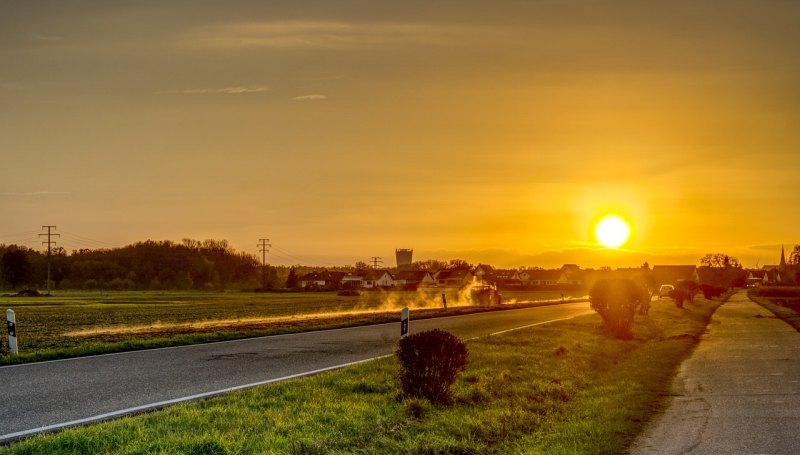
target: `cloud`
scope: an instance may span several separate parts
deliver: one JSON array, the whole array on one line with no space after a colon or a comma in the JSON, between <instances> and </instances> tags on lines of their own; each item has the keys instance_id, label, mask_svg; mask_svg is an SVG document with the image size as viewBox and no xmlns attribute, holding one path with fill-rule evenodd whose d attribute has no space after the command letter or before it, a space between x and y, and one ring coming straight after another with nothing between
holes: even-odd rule
<instances>
[{"instance_id":1,"label":"cloud","mask_svg":"<svg viewBox=\"0 0 800 455\"><path fill-rule=\"evenodd\" d=\"M312 101L328 99L326 95L316 94L309 94L311 95L306 95L294 97L293 99L299 101Z\"/></svg>"},{"instance_id":2,"label":"cloud","mask_svg":"<svg viewBox=\"0 0 800 455\"><path fill-rule=\"evenodd\" d=\"M50 35L34 34L30 36L30 40L34 41L47 42L58 41L62 41L64 37Z\"/></svg>"},{"instance_id":3,"label":"cloud","mask_svg":"<svg viewBox=\"0 0 800 455\"><path fill-rule=\"evenodd\" d=\"M402 43L417 43L422 44L451 43L469 32L462 27L416 23L373 22L358 23L308 20L310 21L270 21L230 23L210 29L206 28L190 32L182 41L184 45L191 46L230 48L250 47L273 48L315 48L340 49L379 44Z\"/></svg>"},{"instance_id":4,"label":"cloud","mask_svg":"<svg viewBox=\"0 0 800 455\"><path fill-rule=\"evenodd\" d=\"M265 92L269 90L267 87L260 86L258 87L230 87L215 89L194 89L174 90L161 92L159 93L172 94L186 94L190 95L195 94L244 94Z\"/></svg>"},{"instance_id":5,"label":"cloud","mask_svg":"<svg viewBox=\"0 0 800 455\"><path fill-rule=\"evenodd\" d=\"M45 191L35 191L33 192L8 192L0 193L0 195L5 196L25 196L29 197L42 196L63 195L67 195L72 194L71 192Z\"/></svg>"}]
</instances>

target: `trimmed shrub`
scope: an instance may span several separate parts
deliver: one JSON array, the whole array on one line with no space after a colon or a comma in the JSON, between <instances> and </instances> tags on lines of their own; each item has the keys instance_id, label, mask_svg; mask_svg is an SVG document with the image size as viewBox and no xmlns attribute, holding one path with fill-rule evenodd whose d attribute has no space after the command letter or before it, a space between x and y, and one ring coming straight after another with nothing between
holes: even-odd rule
<instances>
[{"instance_id":1,"label":"trimmed shrub","mask_svg":"<svg viewBox=\"0 0 800 455\"><path fill-rule=\"evenodd\" d=\"M631 328L637 308L641 305L648 305L650 297L648 292L641 286L632 280L614 278L612 279L602 279L596 282L590 292L590 305L602 318L605 326L612 335L618 338L626 339L631 337Z\"/></svg>"},{"instance_id":2,"label":"trimmed shrub","mask_svg":"<svg viewBox=\"0 0 800 455\"><path fill-rule=\"evenodd\" d=\"M709 300L721 296L725 292L725 288L719 286L715 286L706 284L702 284L700 287L704 297Z\"/></svg>"},{"instance_id":3,"label":"trimmed shrub","mask_svg":"<svg viewBox=\"0 0 800 455\"><path fill-rule=\"evenodd\" d=\"M679 280L677 284L676 288L685 291L686 299L691 303L693 303L694 298L701 290L700 286L696 282L692 280Z\"/></svg>"},{"instance_id":4,"label":"trimmed shrub","mask_svg":"<svg viewBox=\"0 0 800 455\"><path fill-rule=\"evenodd\" d=\"M689 294L686 290L681 288L677 288L670 291L669 296L675 303L678 308L683 308L684 302L689 300Z\"/></svg>"},{"instance_id":5,"label":"trimmed shrub","mask_svg":"<svg viewBox=\"0 0 800 455\"><path fill-rule=\"evenodd\" d=\"M396 354L400 362L400 380L404 396L415 398L425 398L435 403L448 403L451 398L450 389L458 374L466 368L468 353L467 347L458 337L444 330L436 329L411 335L400 340Z\"/></svg>"}]
</instances>

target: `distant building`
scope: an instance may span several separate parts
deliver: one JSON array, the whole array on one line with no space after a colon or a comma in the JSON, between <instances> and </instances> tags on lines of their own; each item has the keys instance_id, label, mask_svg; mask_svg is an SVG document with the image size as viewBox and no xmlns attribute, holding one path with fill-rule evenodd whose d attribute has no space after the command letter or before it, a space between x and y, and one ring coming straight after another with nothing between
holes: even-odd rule
<instances>
[{"instance_id":1,"label":"distant building","mask_svg":"<svg viewBox=\"0 0 800 455\"><path fill-rule=\"evenodd\" d=\"M335 272L323 271L321 272L313 272L303 275L298 279L298 283L301 288L316 289L337 289L339 286L342 280L346 275L344 272Z\"/></svg>"},{"instance_id":2,"label":"distant building","mask_svg":"<svg viewBox=\"0 0 800 455\"><path fill-rule=\"evenodd\" d=\"M436 285L436 281L431 273L427 271L421 270L419 271L401 271L396 274L395 281L396 286L406 289L414 290L420 287L432 286Z\"/></svg>"},{"instance_id":3,"label":"distant building","mask_svg":"<svg viewBox=\"0 0 800 455\"><path fill-rule=\"evenodd\" d=\"M396 260L397 268L401 270L407 268L412 265L413 259L413 249L406 249L400 248L396 250Z\"/></svg>"},{"instance_id":4,"label":"distant building","mask_svg":"<svg viewBox=\"0 0 800 455\"><path fill-rule=\"evenodd\" d=\"M363 277L363 286L365 289L393 287L395 284L395 280L391 273L385 270L368 270L358 274Z\"/></svg>"},{"instance_id":5,"label":"distant building","mask_svg":"<svg viewBox=\"0 0 800 455\"><path fill-rule=\"evenodd\" d=\"M470 270L466 269L442 269L437 272L435 276L438 285L448 287L461 287L469 285L473 282L474 276Z\"/></svg>"},{"instance_id":6,"label":"distant building","mask_svg":"<svg viewBox=\"0 0 800 455\"><path fill-rule=\"evenodd\" d=\"M556 286L560 284L568 284L569 282L564 271L559 269L555 269L551 270L526 270L527 284L531 286Z\"/></svg>"}]
</instances>

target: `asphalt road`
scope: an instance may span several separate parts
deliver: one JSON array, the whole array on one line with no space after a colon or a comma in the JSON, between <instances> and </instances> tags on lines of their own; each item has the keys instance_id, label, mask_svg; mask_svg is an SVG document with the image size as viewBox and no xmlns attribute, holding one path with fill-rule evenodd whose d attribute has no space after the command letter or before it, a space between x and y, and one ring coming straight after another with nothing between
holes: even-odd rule
<instances>
[{"instance_id":1,"label":"asphalt road","mask_svg":"<svg viewBox=\"0 0 800 455\"><path fill-rule=\"evenodd\" d=\"M400 322L388 324L232 341L86 357L55 361L0 367L0 381L4 405L0 407L0 442L6 442L33 434L159 408L179 402L203 398L230 391L319 372L391 354L399 336ZM413 321L409 324L411 333L434 328L446 329L465 339L475 338L513 329L591 313L588 302Z\"/></svg>"},{"instance_id":2,"label":"asphalt road","mask_svg":"<svg viewBox=\"0 0 800 455\"><path fill-rule=\"evenodd\" d=\"M779 320L770 312L749 300L744 292L740 292L716 311L703 338L691 357L682 364L678 375L672 385L673 396L666 411L639 438L630 453L635 454L800 454L800 338L800 334L789 325Z\"/></svg>"}]
</instances>

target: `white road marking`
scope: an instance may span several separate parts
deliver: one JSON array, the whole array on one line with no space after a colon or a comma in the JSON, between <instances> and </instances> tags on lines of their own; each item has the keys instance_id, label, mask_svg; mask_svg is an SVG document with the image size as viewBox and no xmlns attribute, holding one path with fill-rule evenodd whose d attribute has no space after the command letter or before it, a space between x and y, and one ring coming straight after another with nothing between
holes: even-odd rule
<instances>
[{"instance_id":1,"label":"white road marking","mask_svg":"<svg viewBox=\"0 0 800 455\"><path fill-rule=\"evenodd\" d=\"M52 432L71 427L93 423L142 412L160 409L167 406L211 397L231 392L322 373L393 356L395 354L389 354L323 368L267 380L188 396L129 408L80 419L7 434L0 436L0 443L8 443L35 434ZM580 313L570 317L550 320L492 333L488 336L493 336L513 331L570 319L584 314ZM63 359L50 361L54 362L81 359L75 358L73 359ZM159 349L172 349L188 346L178 346ZM231 340L217 343L225 343L243 340ZM105 356L126 353L113 353L100 356ZM299 335L297 334L275 335L278 336ZM481 337L474 337L466 341L474 340ZM348 328L330 330L344 330ZM11 366L20 366L24 364Z\"/></svg>"}]
</instances>

